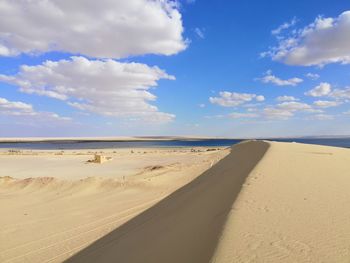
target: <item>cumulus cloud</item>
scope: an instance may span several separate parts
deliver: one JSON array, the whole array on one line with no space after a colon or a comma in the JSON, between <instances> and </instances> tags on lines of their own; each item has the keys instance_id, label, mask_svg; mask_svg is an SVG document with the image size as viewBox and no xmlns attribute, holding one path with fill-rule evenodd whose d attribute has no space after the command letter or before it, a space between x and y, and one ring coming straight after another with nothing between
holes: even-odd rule
<instances>
[{"instance_id":1,"label":"cumulus cloud","mask_svg":"<svg viewBox=\"0 0 350 263\"><path fill-rule=\"evenodd\" d=\"M150 67L144 64L136 63L123 63L112 60L92 60L82 57L73 57L69 60L51 61L47 61L40 65L32 66L22 66L16 75L0 75L0 81L18 86L21 92L50 97L64 101L71 106L83 111L91 112L107 116L111 116L147 120L161 122L171 121L175 116L171 114L161 112L154 106L149 103L156 100L156 96L152 94L149 90L153 87L157 86L157 81L161 79L173 79L175 78L157 67Z\"/></svg>"},{"instance_id":2,"label":"cumulus cloud","mask_svg":"<svg viewBox=\"0 0 350 263\"><path fill-rule=\"evenodd\" d=\"M270 106L265 108L263 112L266 118L271 119L277 119L286 120L294 116L296 112L318 113L322 113L322 110L319 110L315 109L310 105L305 103L294 101L285 101L274 106Z\"/></svg>"},{"instance_id":3,"label":"cumulus cloud","mask_svg":"<svg viewBox=\"0 0 350 263\"><path fill-rule=\"evenodd\" d=\"M248 118L255 118L259 116L258 114L252 113L241 113L236 112L228 114L228 118L229 117L233 119Z\"/></svg>"},{"instance_id":4,"label":"cumulus cloud","mask_svg":"<svg viewBox=\"0 0 350 263\"><path fill-rule=\"evenodd\" d=\"M342 103L338 101L333 101L317 100L319 101L315 101L313 104L318 107L323 108L335 107L340 105Z\"/></svg>"},{"instance_id":5,"label":"cumulus cloud","mask_svg":"<svg viewBox=\"0 0 350 263\"><path fill-rule=\"evenodd\" d=\"M2 17L0 25L0 56L13 56L23 53L40 53L52 51L60 51L75 54L82 54L90 57L105 58L121 58L133 55L152 54L172 55L184 50L187 44L182 36L183 28L181 15L176 1L166 0L98 0L52 0L48 1L36 0L27 1L17 0L2 0L0 4L0 17Z\"/></svg>"},{"instance_id":6,"label":"cumulus cloud","mask_svg":"<svg viewBox=\"0 0 350 263\"><path fill-rule=\"evenodd\" d=\"M290 111L312 111L312 107L309 105L305 103L292 101L288 101L290 102L283 102L277 105L278 108Z\"/></svg>"},{"instance_id":7,"label":"cumulus cloud","mask_svg":"<svg viewBox=\"0 0 350 263\"><path fill-rule=\"evenodd\" d=\"M280 25L280 26L273 30L271 32L272 35L278 35L283 31L295 25L297 21L296 17L294 17L291 21L287 22L284 23Z\"/></svg>"},{"instance_id":8,"label":"cumulus cloud","mask_svg":"<svg viewBox=\"0 0 350 263\"><path fill-rule=\"evenodd\" d=\"M298 99L292 96L288 96L284 95L286 96L280 96L275 99L280 102L289 101L297 101Z\"/></svg>"},{"instance_id":9,"label":"cumulus cloud","mask_svg":"<svg viewBox=\"0 0 350 263\"><path fill-rule=\"evenodd\" d=\"M255 97L256 101L261 102L263 102L265 99L266 98L262 95L258 95Z\"/></svg>"},{"instance_id":10,"label":"cumulus cloud","mask_svg":"<svg viewBox=\"0 0 350 263\"><path fill-rule=\"evenodd\" d=\"M255 101L261 102L265 100L264 96L260 95L244 93L240 93L223 91L224 92L219 92L220 97L210 97L209 100L212 104L216 104L225 107L235 107L243 104L248 102Z\"/></svg>"},{"instance_id":11,"label":"cumulus cloud","mask_svg":"<svg viewBox=\"0 0 350 263\"><path fill-rule=\"evenodd\" d=\"M0 108L1 112L9 111L9 112L13 111L26 113L34 111L32 105L26 103L15 101L8 101L8 100L4 98L0 98Z\"/></svg>"},{"instance_id":12,"label":"cumulus cloud","mask_svg":"<svg viewBox=\"0 0 350 263\"><path fill-rule=\"evenodd\" d=\"M335 98L333 99L346 100L346 101L350 100L350 87L347 87L343 89L335 89L330 93L330 97Z\"/></svg>"},{"instance_id":13,"label":"cumulus cloud","mask_svg":"<svg viewBox=\"0 0 350 263\"><path fill-rule=\"evenodd\" d=\"M332 88L330 84L326 82L323 82L319 84L319 85L305 93L305 95L311 96L314 97L320 97L325 96L331 93Z\"/></svg>"},{"instance_id":14,"label":"cumulus cloud","mask_svg":"<svg viewBox=\"0 0 350 263\"><path fill-rule=\"evenodd\" d=\"M319 79L320 75L316 73L307 73L305 76L308 78L312 80L316 80Z\"/></svg>"},{"instance_id":15,"label":"cumulus cloud","mask_svg":"<svg viewBox=\"0 0 350 263\"><path fill-rule=\"evenodd\" d=\"M206 119L221 119L226 118L235 119L239 119L256 118L260 116L258 113L253 113L249 112L245 113L239 112L235 112L227 114L223 115L223 114L209 116L205 116Z\"/></svg>"},{"instance_id":16,"label":"cumulus cloud","mask_svg":"<svg viewBox=\"0 0 350 263\"><path fill-rule=\"evenodd\" d=\"M326 97L334 99L338 101L338 105L339 105L339 101L348 102L349 102L350 98L350 87L346 87L342 89L333 89L331 85L328 83L322 83L313 89L312 89L305 93L305 95L316 97Z\"/></svg>"},{"instance_id":17,"label":"cumulus cloud","mask_svg":"<svg viewBox=\"0 0 350 263\"><path fill-rule=\"evenodd\" d=\"M269 105L263 108L248 108L246 112L235 112L225 115L216 115L215 118L226 118L237 119L258 118L270 120L287 120L295 116L300 113L304 113L310 115L310 119L315 118L321 118L321 115L326 115L322 108L331 107L331 102L327 104L326 102L318 102L311 105L303 102L297 101L297 99L293 97L283 96L287 98L283 98L278 104L273 105ZM225 105L232 105L225 100L219 102ZM212 115L211 118L214 118Z\"/></svg>"},{"instance_id":18,"label":"cumulus cloud","mask_svg":"<svg viewBox=\"0 0 350 263\"><path fill-rule=\"evenodd\" d=\"M273 60L277 60L290 65L299 65L306 66L317 65L321 66L330 63L337 63L348 64L350 61L350 11L346 11L335 18L328 18L320 16L316 18L314 22L303 28L298 30L287 37L278 38L278 45L263 53L262 56L271 56Z\"/></svg>"},{"instance_id":19,"label":"cumulus cloud","mask_svg":"<svg viewBox=\"0 0 350 263\"><path fill-rule=\"evenodd\" d=\"M62 117L55 113L49 112L39 112L34 110L32 105L23 102L15 101L10 101L4 98L0 98L0 115L21 117L22 116L28 118L28 117L32 118L39 119L46 121L54 120L57 121L68 121L71 119L67 117Z\"/></svg>"},{"instance_id":20,"label":"cumulus cloud","mask_svg":"<svg viewBox=\"0 0 350 263\"><path fill-rule=\"evenodd\" d=\"M264 77L260 78L261 82L266 83L270 83L274 84L278 86L295 86L302 82L303 82L303 80L299 78L296 78L296 77L285 80L281 79L278 77L274 75L273 75L271 70L267 71Z\"/></svg>"},{"instance_id":21,"label":"cumulus cloud","mask_svg":"<svg viewBox=\"0 0 350 263\"><path fill-rule=\"evenodd\" d=\"M312 115L307 118L307 119L314 120L321 120L319 121L326 120L330 120L334 119L334 116L333 116L329 114L314 114L316 115Z\"/></svg>"},{"instance_id":22,"label":"cumulus cloud","mask_svg":"<svg viewBox=\"0 0 350 263\"><path fill-rule=\"evenodd\" d=\"M294 116L293 112L286 110L272 107L268 107L264 109L263 112L266 118L271 119L277 119L286 120L293 116Z\"/></svg>"}]
</instances>

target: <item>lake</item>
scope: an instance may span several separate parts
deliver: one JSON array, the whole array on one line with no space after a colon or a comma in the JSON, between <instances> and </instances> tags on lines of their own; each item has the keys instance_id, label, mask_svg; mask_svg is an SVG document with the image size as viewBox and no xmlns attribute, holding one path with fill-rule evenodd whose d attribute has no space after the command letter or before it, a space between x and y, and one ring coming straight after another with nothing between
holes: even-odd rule
<instances>
[{"instance_id":1,"label":"lake","mask_svg":"<svg viewBox=\"0 0 350 263\"><path fill-rule=\"evenodd\" d=\"M19 149L27 149L54 150L58 149L62 150L75 149L95 149L118 148L138 148L161 147L220 147L233 145L242 141L238 139L203 139L199 140L181 140L161 141L157 140L139 141L62 141L29 142L20 142L0 143L0 148ZM350 148L350 138L289 138L287 139L267 139L269 140L285 142L296 142L310 144L314 144Z\"/></svg>"}]
</instances>

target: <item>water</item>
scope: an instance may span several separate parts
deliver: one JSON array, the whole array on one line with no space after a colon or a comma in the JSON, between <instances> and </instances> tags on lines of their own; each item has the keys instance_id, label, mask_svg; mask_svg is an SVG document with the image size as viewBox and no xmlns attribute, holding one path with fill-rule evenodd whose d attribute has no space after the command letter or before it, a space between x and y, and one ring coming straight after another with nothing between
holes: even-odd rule
<instances>
[{"instance_id":1,"label":"water","mask_svg":"<svg viewBox=\"0 0 350 263\"><path fill-rule=\"evenodd\" d=\"M204 140L188 140L158 141L81 141L61 141L39 142L30 142L8 143L0 143L0 148L19 149L29 149L50 150L89 149L123 148L139 148L162 147L215 147L230 146L242 141L243 140L231 139L208 139ZM310 144L314 144L350 148L350 138L324 138L320 139L312 138L290 138L286 139L268 139L271 140L286 142L296 142Z\"/></svg>"}]
</instances>

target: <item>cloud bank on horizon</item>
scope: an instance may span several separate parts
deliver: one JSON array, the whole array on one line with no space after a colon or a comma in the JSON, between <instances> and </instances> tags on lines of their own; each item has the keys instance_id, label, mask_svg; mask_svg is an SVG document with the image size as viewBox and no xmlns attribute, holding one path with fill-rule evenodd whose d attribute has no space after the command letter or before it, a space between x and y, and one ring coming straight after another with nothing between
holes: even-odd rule
<instances>
[{"instance_id":1,"label":"cloud bank on horizon","mask_svg":"<svg viewBox=\"0 0 350 263\"><path fill-rule=\"evenodd\" d=\"M350 11L343 10L334 16L312 15L307 19L294 14L289 22L284 16L279 17L280 25L270 22L265 26L266 38L272 37L271 44L258 56L245 41L252 41L247 38L236 39L217 29L221 16L216 16L216 23L199 19L202 15L210 15L211 6L205 1L139 0L121 0L81 1L56 0L42 1L3 0L0 4L0 73L0 120L1 136L10 136L14 130L19 135L18 122L23 128L29 123L38 123L40 127L63 125L69 127L96 127L93 135L104 135L107 127L113 135L134 134L194 134L236 136L251 134L250 136L270 136L322 134L329 133L345 132L349 121L350 88L344 79L350 63ZM253 77L244 81L238 79L252 74L246 59L239 61L240 53L255 54L255 64L260 64ZM221 47L216 38L222 38L231 46L229 52ZM242 22L242 28L236 29L255 37ZM298 132L296 122L305 122L306 128ZM234 47L237 41L246 48L242 51ZM214 61L219 57L226 63L215 65ZM50 133L43 128L41 136ZM325 128L332 122L334 129ZM197 68L202 68L204 72L196 73ZM228 3L228 8L239 8ZM212 128L220 126L221 130L216 131ZM228 24L224 30L232 30ZM311 122L315 127L306 127ZM343 129L339 124L346 122ZM81 135L76 129L75 134Z\"/></svg>"}]
</instances>

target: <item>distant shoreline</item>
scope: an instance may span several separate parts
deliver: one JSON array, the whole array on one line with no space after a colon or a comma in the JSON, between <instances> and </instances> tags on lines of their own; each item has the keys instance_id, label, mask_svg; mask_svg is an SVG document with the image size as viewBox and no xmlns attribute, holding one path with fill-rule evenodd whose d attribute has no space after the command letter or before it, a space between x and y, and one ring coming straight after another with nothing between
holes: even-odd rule
<instances>
[{"instance_id":1,"label":"distant shoreline","mask_svg":"<svg viewBox=\"0 0 350 263\"><path fill-rule=\"evenodd\" d=\"M48 143L73 143L96 142L141 142L164 141L199 141L222 140L263 140L304 139L345 139L350 138L350 135L336 135L332 136L331 135L327 136L313 136L279 137L250 138L240 138L218 137L201 137L195 136L191 137L171 136L155 136L115 137L38 137L16 138L0 138L0 143L41 143L39 142Z\"/></svg>"},{"instance_id":2,"label":"distant shoreline","mask_svg":"<svg viewBox=\"0 0 350 263\"><path fill-rule=\"evenodd\" d=\"M86 142L136 142L141 141L139 142L146 141L144 142L151 141L190 141L213 140L250 140L248 139L225 138L215 137L124 137L102 138L65 138L60 138L0 138L0 143L29 143L48 142L52 143L56 142L60 143L65 142L73 143Z\"/></svg>"}]
</instances>

